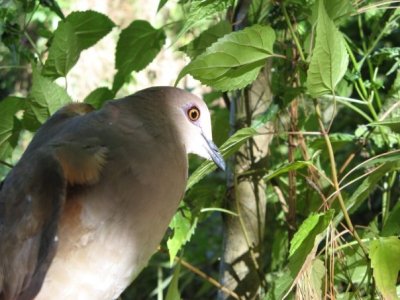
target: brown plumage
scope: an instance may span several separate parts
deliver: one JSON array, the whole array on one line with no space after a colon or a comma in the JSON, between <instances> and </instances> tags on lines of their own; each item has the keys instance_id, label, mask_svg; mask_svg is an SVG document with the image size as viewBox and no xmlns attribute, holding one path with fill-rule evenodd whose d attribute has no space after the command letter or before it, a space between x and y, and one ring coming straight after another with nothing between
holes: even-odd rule
<instances>
[{"instance_id":1,"label":"brown plumage","mask_svg":"<svg viewBox=\"0 0 400 300\"><path fill-rule=\"evenodd\" d=\"M0 194L0 300L33 299L114 299L124 290L146 264L160 241L184 193L187 177L187 153L192 152L213 160L223 168L223 161L211 140L211 129L209 111L202 100L180 89L165 87L144 90L126 98L108 102L103 109L96 111L86 104L72 104L60 110L41 127L19 162L5 179Z\"/></svg>"}]
</instances>

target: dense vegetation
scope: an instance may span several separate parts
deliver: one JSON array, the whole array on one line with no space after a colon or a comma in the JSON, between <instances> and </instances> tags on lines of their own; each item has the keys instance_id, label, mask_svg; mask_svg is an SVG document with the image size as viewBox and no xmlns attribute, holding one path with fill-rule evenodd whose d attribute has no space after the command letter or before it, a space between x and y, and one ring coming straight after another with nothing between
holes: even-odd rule
<instances>
[{"instance_id":1,"label":"dense vegetation","mask_svg":"<svg viewBox=\"0 0 400 300\"><path fill-rule=\"evenodd\" d=\"M187 194L171 225L171 231L148 267L124 295L122 299L181 299L226 299L281 299L285 298L308 299L397 299L400 292L398 275L400 268L400 176L400 58L399 1L345 0L237 0L183 0L176 4L174 18L166 21L164 27L156 28L145 20L134 20L125 28L121 28L115 47L115 75L113 81L92 91L83 101L98 107L115 96L134 74L146 68L165 45L167 38L173 41L172 47L186 55L191 60L176 77L178 82L188 74L213 90L204 96L212 112L215 139L224 145L220 146L229 166L226 175L220 171L210 173L216 168L209 162L202 163L193 158ZM80 58L81 52L93 46L116 26L106 15L93 11L75 11L65 16L55 0L2 0L0 10L0 174L5 175L21 154L22 141L60 107L72 101L65 86L58 85L55 80L66 76ZM240 243L245 252L236 253L235 241ZM159 10L165 10L166 0L160 0ZM53 29L51 20L59 21Z\"/></svg>"}]
</instances>

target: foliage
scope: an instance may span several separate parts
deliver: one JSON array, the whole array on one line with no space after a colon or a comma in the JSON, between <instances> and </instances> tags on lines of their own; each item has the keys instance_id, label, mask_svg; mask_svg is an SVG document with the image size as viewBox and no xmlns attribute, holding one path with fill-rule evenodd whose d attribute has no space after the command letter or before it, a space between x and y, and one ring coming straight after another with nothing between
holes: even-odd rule
<instances>
[{"instance_id":1,"label":"foliage","mask_svg":"<svg viewBox=\"0 0 400 300\"><path fill-rule=\"evenodd\" d=\"M259 298L280 299L297 295L310 300L312 295L342 299L360 299L373 298L396 299L398 293L400 214L399 170L400 120L400 81L399 26L400 12L397 1L299 0L274 1L253 0L239 21L232 18L245 1L206 1L195 0L178 2L184 13L176 31L166 31L167 26L156 28L145 20L133 20L126 28L122 28L115 44L115 75L113 81L94 90L83 100L99 109L106 100L113 98L134 72L139 72L155 59L169 37L177 48L188 56L189 62L176 77L178 81L188 74L214 90L210 95L245 103L245 92L252 88L260 73L266 69L272 92L269 109L249 121L249 126L234 133L220 148L228 161L243 144L261 134L265 124L273 124L274 138L270 146L268 160L238 174L228 169L228 175L236 179L254 173L265 181L268 200L266 232L261 262L262 285ZM0 174L4 175L15 158L21 134L26 131L34 131L55 111L72 100L65 86L60 86L56 78L65 78L80 58L81 52L93 46L116 26L106 15L93 11L73 12L65 16L56 1L2 0L0 10L0 116L0 160L3 164ZM183 246L181 257L213 277L218 277L217 261L221 254L221 221L218 213L241 215L225 210L222 199L225 191L225 176L209 162L193 162L185 200L171 224L172 232L162 246L167 247L172 261ZM218 293L209 280L200 278L178 261L178 266L167 280L156 281L155 271L169 269L169 259L160 252L135 283L143 286L142 293L153 296L165 289L172 277L167 299L209 299ZM213 117L215 136L222 136L230 130L227 110L209 101ZM138 298L133 290L128 290L123 299ZM288 210L295 212L294 225L288 217ZM165 0L160 0L159 11L167 9ZM52 28L50 20L58 20L57 28ZM35 18L40 13L46 16L41 19Z\"/></svg>"}]
</instances>

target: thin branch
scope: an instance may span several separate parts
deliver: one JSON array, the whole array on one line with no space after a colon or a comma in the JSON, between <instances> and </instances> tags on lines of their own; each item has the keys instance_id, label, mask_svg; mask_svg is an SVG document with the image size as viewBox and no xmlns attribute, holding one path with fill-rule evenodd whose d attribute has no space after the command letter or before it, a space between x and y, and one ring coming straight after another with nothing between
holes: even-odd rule
<instances>
[{"instance_id":1,"label":"thin branch","mask_svg":"<svg viewBox=\"0 0 400 300\"><path fill-rule=\"evenodd\" d=\"M239 300L241 299L238 294L231 290L230 290L221 284L216 280L199 269L189 263L181 258L175 257L175 260L190 271L194 273L204 279L208 282L213 285L226 294L234 298Z\"/></svg>"}]
</instances>

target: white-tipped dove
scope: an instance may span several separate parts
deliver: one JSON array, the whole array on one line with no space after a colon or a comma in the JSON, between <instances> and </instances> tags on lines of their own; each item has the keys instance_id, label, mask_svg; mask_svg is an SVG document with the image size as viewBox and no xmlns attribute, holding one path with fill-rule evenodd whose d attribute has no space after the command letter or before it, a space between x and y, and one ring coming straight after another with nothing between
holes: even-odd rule
<instances>
[{"instance_id":1,"label":"white-tipped dove","mask_svg":"<svg viewBox=\"0 0 400 300\"><path fill-rule=\"evenodd\" d=\"M224 169L224 161L212 140L210 114L204 102L197 97L180 89L169 87L157 87L144 90L125 98L108 102L101 110L95 111L88 104L72 104L63 108L53 115L39 130L19 162L4 180L0 193L0 300L45 299L92 300L101 299L108 300L117 298L145 266L161 240L184 193L188 174L188 153L195 153L207 159L212 159L220 168Z\"/></svg>"}]
</instances>

